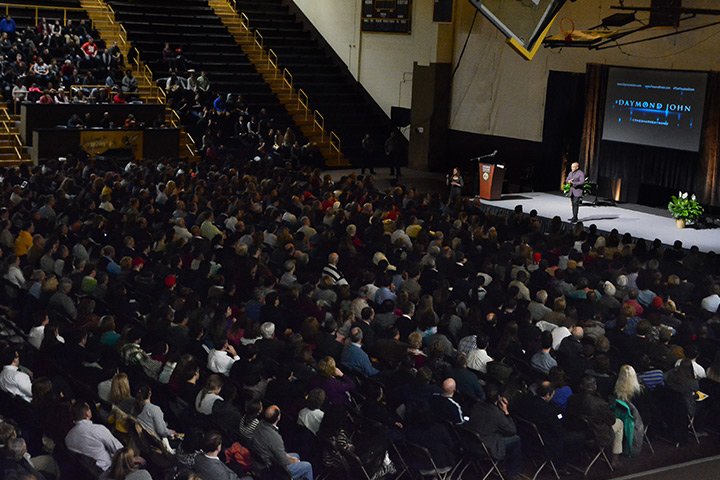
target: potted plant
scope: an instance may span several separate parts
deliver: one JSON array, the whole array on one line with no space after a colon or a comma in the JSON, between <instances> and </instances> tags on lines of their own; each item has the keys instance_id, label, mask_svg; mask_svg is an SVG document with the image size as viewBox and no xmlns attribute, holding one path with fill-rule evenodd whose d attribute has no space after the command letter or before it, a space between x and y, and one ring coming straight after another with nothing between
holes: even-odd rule
<instances>
[{"instance_id":1,"label":"potted plant","mask_svg":"<svg viewBox=\"0 0 720 480\"><path fill-rule=\"evenodd\" d=\"M585 196L591 195L593 188L593 184L586 178L582 186L583 194ZM567 182L563 184L562 191L565 196L570 197L571 193L572 184L571 182Z\"/></svg>"},{"instance_id":2,"label":"potted plant","mask_svg":"<svg viewBox=\"0 0 720 480\"><path fill-rule=\"evenodd\" d=\"M676 196L672 196L667 208L671 214L676 220L676 226L679 228L684 228L686 224L697 221L703 212L703 208L697 200L696 196L694 194L690 196L687 192L681 192Z\"/></svg>"}]
</instances>

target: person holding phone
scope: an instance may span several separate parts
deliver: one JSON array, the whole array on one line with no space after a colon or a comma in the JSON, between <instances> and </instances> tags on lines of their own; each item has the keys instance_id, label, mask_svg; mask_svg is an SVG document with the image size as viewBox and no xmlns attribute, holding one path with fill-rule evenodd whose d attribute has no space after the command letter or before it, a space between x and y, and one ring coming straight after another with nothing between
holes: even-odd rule
<instances>
[{"instance_id":1,"label":"person holding phone","mask_svg":"<svg viewBox=\"0 0 720 480\"><path fill-rule=\"evenodd\" d=\"M512 479L519 478L520 471L522 464L522 452L520 438L517 433L517 428L509 413L507 398L501 396L497 385L489 382L485 387L485 394L486 398L484 402L479 402L473 407L470 417L469 428L478 433L493 459L504 462L507 470L507 478Z\"/></svg>"}]
</instances>

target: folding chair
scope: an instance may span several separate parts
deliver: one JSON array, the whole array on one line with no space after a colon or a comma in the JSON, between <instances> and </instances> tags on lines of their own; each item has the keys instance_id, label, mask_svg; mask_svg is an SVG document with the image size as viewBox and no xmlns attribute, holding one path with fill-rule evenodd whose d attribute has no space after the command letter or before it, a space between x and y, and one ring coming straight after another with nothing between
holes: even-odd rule
<instances>
[{"instance_id":1,"label":"folding chair","mask_svg":"<svg viewBox=\"0 0 720 480\"><path fill-rule=\"evenodd\" d=\"M494 459L487 447L480 437L478 433L464 426L456 426L456 430L463 444L466 448L464 461L465 459L466 464L459 473L458 478L462 478L463 474L471 465L479 474L484 475L481 480L485 480L493 474L496 474L501 480L505 480L498 466L498 460ZM484 453L484 458L490 466L486 473L481 464L483 451Z\"/></svg>"},{"instance_id":2,"label":"folding chair","mask_svg":"<svg viewBox=\"0 0 720 480\"><path fill-rule=\"evenodd\" d=\"M699 436L696 430L694 425L695 417L689 414L687 415L688 423L688 428L693 435L695 439L697 444L700 444Z\"/></svg>"},{"instance_id":3,"label":"folding chair","mask_svg":"<svg viewBox=\"0 0 720 480\"><path fill-rule=\"evenodd\" d=\"M458 468L463 464L461 460L454 466L438 467L428 449L419 445L407 442L405 447L411 466L423 477L431 476L441 480L448 480L452 479L454 474Z\"/></svg>"},{"instance_id":4,"label":"folding chair","mask_svg":"<svg viewBox=\"0 0 720 480\"><path fill-rule=\"evenodd\" d=\"M648 446L652 454L654 455L655 453L653 446L648 436L649 425L645 424L643 427L643 440Z\"/></svg>"},{"instance_id":5,"label":"folding chair","mask_svg":"<svg viewBox=\"0 0 720 480\"><path fill-rule=\"evenodd\" d=\"M605 448L600 446L596 438L593 430L588 419L582 416L580 417L575 417L584 428L584 432L586 433L586 438L590 440L586 442L585 447L586 452L591 459L588 465L584 469L570 463L567 464L577 471L582 472L585 477L596 462L601 459L606 463L611 472L615 471L606 453Z\"/></svg>"},{"instance_id":6,"label":"folding chair","mask_svg":"<svg viewBox=\"0 0 720 480\"><path fill-rule=\"evenodd\" d=\"M532 480L535 480L546 466L550 465L556 478L559 480L560 476L554 463L548 453L545 441L536 424L521 417L515 416L517 422L519 433L524 442L523 447L524 451L532 450L540 454L542 462L533 475Z\"/></svg>"}]
</instances>

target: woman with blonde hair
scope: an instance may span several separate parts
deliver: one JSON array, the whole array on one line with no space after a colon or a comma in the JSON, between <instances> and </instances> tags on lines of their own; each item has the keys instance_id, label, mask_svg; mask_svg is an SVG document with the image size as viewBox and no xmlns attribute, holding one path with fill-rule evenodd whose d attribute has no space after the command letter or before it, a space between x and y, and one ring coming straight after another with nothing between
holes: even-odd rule
<instances>
[{"instance_id":1,"label":"woman with blonde hair","mask_svg":"<svg viewBox=\"0 0 720 480\"><path fill-rule=\"evenodd\" d=\"M120 405L133 398L132 395L128 377L126 373L120 372L114 376L111 383L109 399L113 405Z\"/></svg>"},{"instance_id":2,"label":"woman with blonde hair","mask_svg":"<svg viewBox=\"0 0 720 480\"><path fill-rule=\"evenodd\" d=\"M635 369L631 366L626 364L621 366L615 386L614 392L616 397L617 398L626 402L630 402L643 391L643 387L639 381Z\"/></svg>"},{"instance_id":3,"label":"woman with blonde hair","mask_svg":"<svg viewBox=\"0 0 720 480\"><path fill-rule=\"evenodd\" d=\"M612 402L611 407L615 416L623 422L624 429L623 448L623 453L629 456L634 456L641 453L643 442L643 438L645 430L643 418L638 409L632 401L637 398L643 393L644 387L640 383L635 370L632 366L625 364L620 367L614 391L616 400Z\"/></svg>"},{"instance_id":4,"label":"woman with blonde hair","mask_svg":"<svg viewBox=\"0 0 720 480\"><path fill-rule=\"evenodd\" d=\"M127 411L130 407L133 401L131 390L128 377L126 373L118 372L112 379L110 387L109 400L112 405L111 414L107 422L114 426L117 432L127 434L129 431L127 420Z\"/></svg>"},{"instance_id":5,"label":"woman with blonde hair","mask_svg":"<svg viewBox=\"0 0 720 480\"><path fill-rule=\"evenodd\" d=\"M117 451L113 457L112 463L109 469L100 478L104 480L152 480L152 477L148 471L143 469L139 469L138 466L142 461L141 457L137 456L134 450L129 447L124 447Z\"/></svg>"}]
</instances>

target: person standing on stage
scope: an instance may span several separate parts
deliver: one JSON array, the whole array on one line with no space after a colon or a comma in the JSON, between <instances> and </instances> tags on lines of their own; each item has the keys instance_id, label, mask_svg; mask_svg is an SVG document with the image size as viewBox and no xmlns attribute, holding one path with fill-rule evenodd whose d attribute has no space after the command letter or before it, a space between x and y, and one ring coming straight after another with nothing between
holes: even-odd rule
<instances>
[{"instance_id":1,"label":"person standing on stage","mask_svg":"<svg viewBox=\"0 0 720 480\"><path fill-rule=\"evenodd\" d=\"M450 175L447 176L447 184L449 185L450 189L449 197L448 201L448 205L452 205L455 200L461 196L463 187L464 187L464 182L459 170L456 166Z\"/></svg>"},{"instance_id":2,"label":"person standing on stage","mask_svg":"<svg viewBox=\"0 0 720 480\"><path fill-rule=\"evenodd\" d=\"M585 173L581 170L578 162L573 162L571 165L571 171L566 179L566 183L571 184L570 195L572 206L573 217L569 220L573 223L578 222L578 215L579 207L582 201L583 191L583 187L585 180Z\"/></svg>"},{"instance_id":3,"label":"person standing on stage","mask_svg":"<svg viewBox=\"0 0 720 480\"><path fill-rule=\"evenodd\" d=\"M384 149L390 168L390 176L394 176L397 178L401 177L400 164L402 154L401 150L402 146L395 130L392 130L389 137L384 144Z\"/></svg>"}]
</instances>

